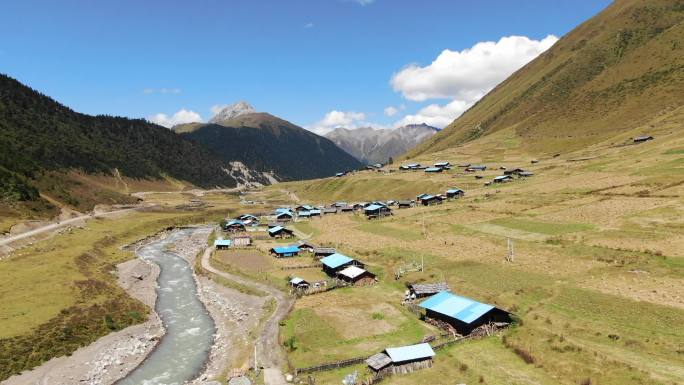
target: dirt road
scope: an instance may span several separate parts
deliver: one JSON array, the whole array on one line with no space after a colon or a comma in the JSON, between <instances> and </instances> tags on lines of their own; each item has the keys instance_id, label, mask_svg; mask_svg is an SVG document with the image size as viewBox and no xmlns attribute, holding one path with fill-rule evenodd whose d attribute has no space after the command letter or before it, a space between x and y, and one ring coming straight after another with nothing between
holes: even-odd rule
<instances>
[{"instance_id":1,"label":"dirt road","mask_svg":"<svg viewBox=\"0 0 684 385\"><path fill-rule=\"evenodd\" d=\"M276 303L276 308L264 325L257 343L257 353L260 363L259 365L264 367L264 380L267 385L282 385L287 384L280 368L285 361L284 353L279 342L279 323L288 313L293 305L294 301L281 291L268 285L252 281L243 277L224 272L213 267L210 258L215 248L211 247L206 249L202 257L201 264L203 268L213 273L246 286L268 293L270 297L274 299Z\"/></svg>"},{"instance_id":2,"label":"dirt road","mask_svg":"<svg viewBox=\"0 0 684 385\"><path fill-rule=\"evenodd\" d=\"M137 208L127 208L101 213L96 213L83 215L47 225L16 235L1 239L0 240L0 246L8 245L16 241L37 235L46 232L52 231L76 222L93 218L98 218L121 213L137 210Z\"/></svg>"}]
</instances>

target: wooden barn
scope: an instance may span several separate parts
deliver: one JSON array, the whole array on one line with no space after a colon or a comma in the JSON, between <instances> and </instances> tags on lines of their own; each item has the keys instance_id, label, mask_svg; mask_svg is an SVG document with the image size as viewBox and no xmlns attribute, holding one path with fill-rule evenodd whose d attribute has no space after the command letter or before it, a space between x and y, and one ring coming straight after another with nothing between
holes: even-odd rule
<instances>
[{"instance_id":1,"label":"wooden barn","mask_svg":"<svg viewBox=\"0 0 684 385\"><path fill-rule=\"evenodd\" d=\"M420 198L421 205L428 206L439 204L443 203L442 202L442 198L438 196L429 195L425 195Z\"/></svg>"},{"instance_id":2,"label":"wooden barn","mask_svg":"<svg viewBox=\"0 0 684 385\"><path fill-rule=\"evenodd\" d=\"M654 138L653 136L643 135L645 136L640 136L633 138L633 142L636 143L641 143L655 139Z\"/></svg>"},{"instance_id":3,"label":"wooden barn","mask_svg":"<svg viewBox=\"0 0 684 385\"><path fill-rule=\"evenodd\" d=\"M435 354L431 346L427 343L419 344L385 349L383 352L374 355L368 358L366 362L372 372L379 374L406 374L420 369L424 369L432 367Z\"/></svg>"},{"instance_id":4,"label":"wooden barn","mask_svg":"<svg viewBox=\"0 0 684 385\"><path fill-rule=\"evenodd\" d=\"M301 241L296 242L293 246L297 247L300 251L301 252L306 252L313 253L314 251L317 247L313 244L309 242L304 240L299 240Z\"/></svg>"},{"instance_id":5,"label":"wooden barn","mask_svg":"<svg viewBox=\"0 0 684 385\"><path fill-rule=\"evenodd\" d=\"M446 282L439 282L437 283L433 283L411 284L408 286L409 292L408 294L411 299L423 298L434 295L440 292L445 291L451 290Z\"/></svg>"},{"instance_id":6,"label":"wooden barn","mask_svg":"<svg viewBox=\"0 0 684 385\"><path fill-rule=\"evenodd\" d=\"M461 197L466 193L462 190L457 188L453 188L446 191L446 198L448 199L452 199Z\"/></svg>"},{"instance_id":7,"label":"wooden barn","mask_svg":"<svg viewBox=\"0 0 684 385\"><path fill-rule=\"evenodd\" d=\"M504 175L500 176L496 176L493 180L494 183L507 183L513 181L513 177L510 175Z\"/></svg>"},{"instance_id":8,"label":"wooden barn","mask_svg":"<svg viewBox=\"0 0 684 385\"><path fill-rule=\"evenodd\" d=\"M236 235L238 236L233 236L231 239L234 247L248 247L252 245L252 238L248 235Z\"/></svg>"},{"instance_id":9,"label":"wooden barn","mask_svg":"<svg viewBox=\"0 0 684 385\"><path fill-rule=\"evenodd\" d=\"M511 314L492 305L480 303L474 300L456 295L446 291L441 291L419 304L419 306L425 309L427 318L444 322L452 326L460 335L468 335L476 328L482 325L494 322L511 323Z\"/></svg>"},{"instance_id":10,"label":"wooden barn","mask_svg":"<svg viewBox=\"0 0 684 385\"><path fill-rule=\"evenodd\" d=\"M363 268L364 266L363 264L349 257L339 253L335 253L321 259L322 267L324 272L328 275L332 277L336 277L337 273L349 266L355 266Z\"/></svg>"},{"instance_id":11,"label":"wooden barn","mask_svg":"<svg viewBox=\"0 0 684 385\"><path fill-rule=\"evenodd\" d=\"M236 232L244 232L245 230L245 225L242 221L238 220L231 220L224 225L224 231L235 233Z\"/></svg>"},{"instance_id":12,"label":"wooden barn","mask_svg":"<svg viewBox=\"0 0 684 385\"><path fill-rule=\"evenodd\" d=\"M351 265L337 272L337 278L355 286L367 286L375 284L376 276L372 273L355 265Z\"/></svg>"},{"instance_id":13,"label":"wooden barn","mask_svg":"<svg viewBox=\"0 0 684 385\"><path fill-rule=\"evenodd\" d=\"M294 213L291 210L287 209L280 209L276 210L275 215L274 215L277 222L287 222L292 221L294 217Z\"/></svg>"},{"instance_id":14,"label":"wooden barn","mask_svg":"<svg viewBox=\"0 0 684 385\"><path fill-rule=\"evenodd\" d=\"M398 208L402 209L405 208L409 208L413 207L414 203L412 200L401 200L399 201L398 202Z\"/></svg>"},{"instance_id":15,"label":"wooden barn","mask_svg":"<svg viewBox=\"0 0 684 385\"><path fill-rule=\"evenodd\" d=\"M274 254L277 258L293 257L298 255L299 253L299 249L295 246L285 246L283 247L275 247L270 249L270 253Z\"/></svg>"},{"instance_id":16,"label":"wooden barn","mask_svg":"<svg viewBox=\"0 0 684 385\"><path fill-rule=\"evenodd\" d=\"M286 228L282 226L274 226L276 227L269 228L268 232L270 237L275 238L289 238L293 237L293 231Z\"/></svg>"},{"instance_id":17,"label":"wooden barn","mask_svg":"<svg viewBox=\"0 0 684 385\"><path fill-rule=\"evenodd\" d=\"M299 290L305 290L309 288L310 284L306 281L303 279L298 277L294 277L289 281L292 288Z\"/></svg>"},{"instance_id":18,"label":"wooden barn","mask_svg":"<svg viewBox=\"0 0 684 385\"><path fill-rule=\"evenodd\" d=\"M335 248L327 247L316 247L318 248L314 248L313 252L315 257L319 259L325 257L329 256L336 253L336 249Z\"/></svg>"},{"instance_id":19,"label":"wooden barn","mask_svg":"<svg viewBox=\"0 0 684 385\"><path fill-rule=\"evenodd\" d=\"M382 218L383 217L392 215L391 209L383 204L373 203L364 208L364 213L368 219Z\"/></svg>"},{"instance_id":20,"label":"wooden barn","mask_svg":"<svg viewBox=\"0 0 684 385\"><path fill-rule=\"evenodd\" d=\"M218 239L214 241L214 247L218 250L222 250L229 249L231 246L231 240L223 239Z\"/></svg>"}]
</instances>

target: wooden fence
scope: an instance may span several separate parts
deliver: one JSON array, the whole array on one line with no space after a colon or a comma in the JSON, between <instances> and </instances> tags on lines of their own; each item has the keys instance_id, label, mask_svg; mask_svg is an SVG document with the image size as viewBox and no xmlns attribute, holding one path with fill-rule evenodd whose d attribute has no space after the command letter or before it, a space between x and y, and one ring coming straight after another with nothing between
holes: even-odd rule
<instances>
[{"instance_id":1,"label":"wooden fence","mask_svg":"<svg viewBox=\"0 0 684 385\"><path fill-rule=\"evenodd\" d=\"M294 372L295 376L304 373L313 373L323 371L331 370L335 369L349 366L361 363L365 361L369 356L364 356L333 362L305 368L295 368Z\"/></svg>"},{"instance_id":2,"label":"wooden fence","mask_svg":"<svg viewBox=\"0 0 684 385\"><path fill-rule=\"evenodd\" d=\"M314 268L318 268L322 265L318 264L311 264L307 265L303 265L289 266L284 266L280 267L280 270L284 270L303 269Z\"/></svg>"}]
</instances>

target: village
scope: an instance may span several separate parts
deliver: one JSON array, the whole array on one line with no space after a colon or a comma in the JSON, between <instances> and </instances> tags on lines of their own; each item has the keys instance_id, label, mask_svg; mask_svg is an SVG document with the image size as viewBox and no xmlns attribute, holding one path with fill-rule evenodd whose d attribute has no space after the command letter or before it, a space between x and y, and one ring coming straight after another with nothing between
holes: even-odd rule
<instances>
[{"instance_id":1,"label":"village","mask_svg":"<svg viewBox=\"0 0 684 385\"><path fill-rule=\"evenodd\" d=\"M303 204L277 208L267 213L245 213L223 220L219 225L220 232L213 244L218 257L235 262L245 258L262 258L266 255L273 259L272 263L286 274L280 286L297 299L324 293L337 289L372 286L379 283L378 272L379 266L368 265L355 256L348 256L332 244L316 244L311 241L311 235L298 230L296 226L325 217L346 215L374 222L393 216L393 211L451 203L457 204L459 199L465 196L465 191L459 188L451 188L439 193L421 193L412 199L380 200L353 203L340 201L317 205ZM388 376L405 374L432 367L435 350L463 340L485 336L499 332L515 322L515 314L493 305L481 302L452 292L447 282L412 282L403 277L413 271L423 271L423 261L397 270L394 275L395 280L404 282L406 289L404 295L396 297L396 302L436 332L425 336L415 343L401 346L389 346L384 350L367 357L353 357L305 368L292 367L292 381L303 382L305 374L307 383L316 383L313 374L332 369L337 370L363 361L367 366L363 373L354 372L354 380L348 379L348 383L369 384L378 383ZM452 170L451 162L436 162L433 167L424 167L416 163L399 167L402 172L422 170L428 174ZM526 178L535 174L519 168L510 170L500 166L503 175L486 184L511 182L514 176ZM467 175L486 170L488 166L466 164L457 166ZM367 168L372 171L381 170L383 165L378 164ZM342 177L348 173L340 173L336 177ZM296 343L290 340L290 349Z\"/></svg>"}]
</instances>

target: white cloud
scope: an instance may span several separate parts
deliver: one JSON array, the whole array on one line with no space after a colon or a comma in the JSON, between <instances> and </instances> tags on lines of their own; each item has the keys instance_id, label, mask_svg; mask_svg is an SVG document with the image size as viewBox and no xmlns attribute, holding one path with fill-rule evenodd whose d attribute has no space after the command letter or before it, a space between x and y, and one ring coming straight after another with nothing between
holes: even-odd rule
<instances>
[{"instance_id":1,"label":"white cloud","mask_svg":"<svg viewBox=\"0 0 684 385\"><path fill-rule=\"evenodd\" d=\"M366 6L371 4L375 2L375 0L352 0L356 3L362 6Z\"/></svg>"},{"instance_id":2,"label":"white cloud","mask_svg":"<svg viewBox=\"0 0 684 385\"><path fill-rule=\"evenodd\" d=\"M401 126L409 124L418 124L425 123L435 127L442 128L446 126L468 109L473 104L459 100L455 100L443 106L438 104L431 104L421 109L417 113L407 115L397 122L396 122L395 126Z\"/></svg>"},{"instance_id":3,"label":"white cloud","mask_svg":"<svg viewBox=\"0 0 684 385\"><path fill-rule=\"evenodd\" d=\"M396 115L399 111L396 107L392 106L389 106L384 109L384 113L385 115L390 117Z\"/></svg>"},{"instance_id":4,"label":"white cloud","mask_svg":"<svg viewBox=\"0 0 684 385\"><path fill-rule=\"evenodd\" d=\"M390 83L394 90L401 93L404 98L414 101L423 101L431 99L448 99L453 100L445 105L432 104L423 108L415 114L406 116L399 122L408 123L425 123L439 127L446 126L498 84L526 64L548 49L559 39L555 36L549 35L541 40L533 40L523 36L513 36L503 37L497 42L490 41L477 43L473 47L459 51L444 50L431 64L422 67L416 64L409 65L392 76Z\"/></svg>"},{"instance_id":5,"label":"white cloud","mask_svg":"<svg viewBox=\"0 0 684 385\"><path fill-rule=\"evenodd\" d=\"M163 113L159 113L148 117L147 120L165 127L170 128L178 124L188 123L195 122L202 122L203 120L199 114L191 110L182 109L169 116Z\"/></svg>"},{"instance_id":6,"label":"white cloud","mask_svg":"<svg viewBox=\"0 0 684 385\"><path fill-rule=\"evenodd\" d=\"M550 35L541 40L532 40L523 36L515 36L503 37L497 42L490 41L477 43L473 47L459 51L444 50L430 65L423 67L413 64L406 67L393 76L390 82L394 90L401 93L407 99L417 101L438 98L449 98L465 100L477 99L514 72L546 50L558 40L556 36Z\"/></svg>"},{"instance_id":7,"label":"white cloud","mask_svg":"<svg viewBox=\"0 0 684 385\"><path fill-rule=\"evenodd\" d=\"M312 22L310 22L306 24L305 23L304 28L308 29L311 28L313 28L314 27L314 23Z\"/></svg>"},{"instance_id":8,"label":"white cloud","mask_svg":"<svg viewBox=\"0 0 684 385\"><path fill-rule=\"evenodd\" d=\"M366 117L365 113L362 112L333 110L325 114L326 115L321 120L304 128L319 134L324 134L338 127L353 128L357 128L364 124L364 121Z\"/></svg>"}]
</instances>

